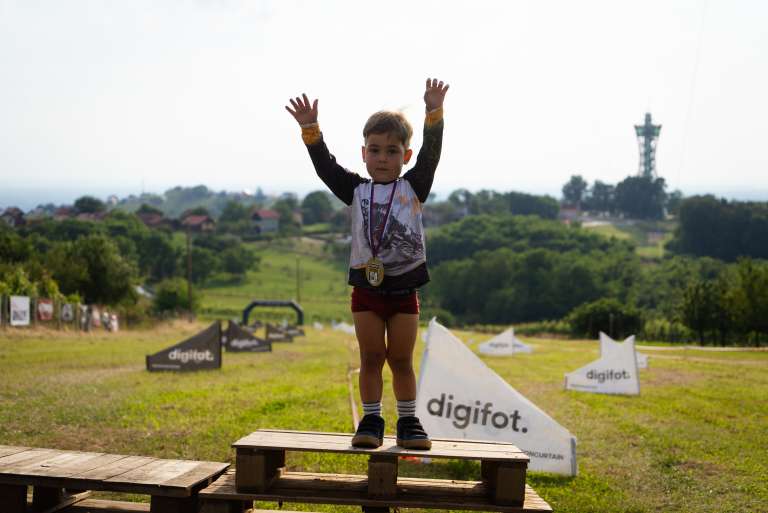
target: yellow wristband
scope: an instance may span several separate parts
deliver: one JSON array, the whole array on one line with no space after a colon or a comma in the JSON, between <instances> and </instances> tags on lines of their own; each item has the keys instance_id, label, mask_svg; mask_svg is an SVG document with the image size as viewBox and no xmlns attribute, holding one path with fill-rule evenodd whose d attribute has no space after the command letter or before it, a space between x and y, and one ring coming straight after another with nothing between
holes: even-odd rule
<instances>
[{"instance_id":1,"label":"yellow wristband","mask_svg":"<svg viewBox=\"0 0 768 513\"><path fill-rule=\"evenodd\" d=\"M432 126L439 122L443 119L443 109L444 108L440 107L432 111L426 113L425 124L428 127Z\"/></svg>"},{"instance_id":2,"label":"yellow wristband","mask_svg":"<svg viewBox=\"0 0 768 513\"><path fill-rule=\"evenodd\" d=\"M305 125L301 126L302 134L302 139L306 145L311 145L317 143L321 139L322 135L318 123L313 123L309 125Z\"/></svg>"}]
</instances>

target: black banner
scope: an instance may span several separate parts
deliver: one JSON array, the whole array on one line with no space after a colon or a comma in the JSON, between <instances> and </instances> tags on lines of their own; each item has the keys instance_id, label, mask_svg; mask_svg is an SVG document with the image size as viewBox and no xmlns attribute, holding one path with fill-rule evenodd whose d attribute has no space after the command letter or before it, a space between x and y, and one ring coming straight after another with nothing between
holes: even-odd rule
<instances>
[{"instance_id":1,"label":"black banner","mask_svg":"<svg viewBox=\"0 0 768 513\"><path fill-rule=\"evenodd\" d=\"M292 337L305 336L304 330L294 325L289 325L284 328L283 329L284 332Z\"/></svg>"},{"instance_id":2,"label":"black banner","mask_svg":"<svg viewBox=\"0 0 768 513\"><path fill-rule=\"evenodd\" d=\"M287 333L281 327L266 323L266 337L267 341L272 342L293 342L293 337Z\"/></svg>"},{"instance_id":3,"label":"black banner","mask_svg":"<svg viewBox=\"0 0 768 513\"><path fill-rule=\"evenodd\" d=\"M222 339L222 343L228 352L267 352L272 351L272 347L271 342L257 337L249 331L241 327L235 322L230 320L227 331Z\"/></svg>"},{"instance_id":4,"label":"black banner","mask_svg":"<svg viewBox=\"0 0 768 513\"><path fill-rule=\"evenodd\" d=\"M222 360L221 331L221 321L216 321L206 329L184 341L152 355L146 355L146 365L148 371L190 371L221 368Z\"/></svg>"}]
</instances>

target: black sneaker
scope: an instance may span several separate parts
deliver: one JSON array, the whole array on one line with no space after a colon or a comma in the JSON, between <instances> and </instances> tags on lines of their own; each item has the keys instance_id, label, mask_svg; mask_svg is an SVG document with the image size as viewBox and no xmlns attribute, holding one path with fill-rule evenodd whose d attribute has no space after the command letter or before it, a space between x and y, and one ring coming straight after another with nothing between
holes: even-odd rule
<instances>
[{"instance_id":1,"label":"black sneaker","mask_svg":"<svg viewBox=\"0 0 768 513\"><path fill-rule=\"evenodd\" d=\"M427 450L431 448L431 442L427 434L423 428L418 418L414 416L406 416L398 419L397 426L397 445L404 448L411 449L423 449Z\"/></svg>"},{"instance_id":2,"label":"black sneaker","mask_svg":"<svg viewBox=\"0 0 768 513\"><path fill-rule=\"evenodd\" d=\"M363 417L358 426L355 434L352 440L352 446L362 448L376 448L382 446L385 425L385 421L381 416L374 414L368 414Z\"/></svg>"}]
</instances>

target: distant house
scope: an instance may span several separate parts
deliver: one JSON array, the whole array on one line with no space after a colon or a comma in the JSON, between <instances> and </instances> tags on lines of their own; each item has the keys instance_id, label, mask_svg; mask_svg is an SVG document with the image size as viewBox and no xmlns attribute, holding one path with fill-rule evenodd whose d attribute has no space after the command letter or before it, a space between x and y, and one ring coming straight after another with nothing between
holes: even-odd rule
<instances>
[{"instance_id":1,"label":"distant house","mask_svg":"<svg viewBox=\"0 0 768 513\"><path fill-rule=\"evenodd\" d=\"M9 207L0 215L0 219L11 227L16 227L21 226L25 224L25 217L23 211L16 207Z\"/></svg>"},{"instance_id":2,"label":"distant house","mask_svg":"<svg viewBox=\"0 0 768 513\"><path fill-rule=\"evenodd\" d=\"M59 221L71 218L75 216L75 211L73 207L69 206L62 206L55 209L53 216L54 220Z\"/></svg>"},{"instance_id":3,"label":"distant house","mask_svg":"<svg viewBox=\"0 0 768 513\"><path fill-rule=\"evenodd\" d=\"M106 217L107 213L105 212L84 212L76 215L75 218L78 220L83 221L100 222Z\"/></svg>"},{"instance_id":4,"label":"distant house","mask_svg":"<svg viewBox=\"0 0 768 513\"><path fill-rule=\"evenodd\" d=\"M261 234L274 233L278 231L279 227L279 213L273 210L265 209L259 209L254 211L251 217L254 226L257 232Z\"/></svg>"},{"instance_id":5,"label":"distant house","mask_svg":"<svg viewBox=\"0 0 768 513\"><path fill-rule=\"evenodd\" d=\"M182 219L181 223L182 229L188 229L195 232L209 232L215 230L215 221L207 215L188 215Z\"/></svg>"},{"instance_id":6,"label":"distant house","mask_svg":"<svg viewBox=\"0 0 768 513\"><path fill-rule=\"evenodd\" d=\"M560 221L566 224L570 224L575 221L579 219L581 215L581 210L578 205L566 204L561 204L558 217Z\"/></svg>"},{"instance_id":7,"label":"distant house","mask_svg":"<svg viewBox=\"0 0 768 513\"><path fill-rule=\"evenodd\" d=\"M161 228L173 228L174 224L173 221L165 217L162 213L146 212L136 213L136 215L142 222L147 227L156 229Z\"/></svg>"}]
</instances>

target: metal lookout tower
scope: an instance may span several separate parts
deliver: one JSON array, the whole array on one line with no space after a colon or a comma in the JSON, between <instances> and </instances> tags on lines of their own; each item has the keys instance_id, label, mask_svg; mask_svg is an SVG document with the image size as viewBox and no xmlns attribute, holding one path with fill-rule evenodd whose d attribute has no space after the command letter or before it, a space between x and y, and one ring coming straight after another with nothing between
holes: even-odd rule
<instances>
[{"instance_id":1,"label":"metal lookout tower","mask_svg":"<svg viewBox=\"0 0 768 513\"><path fill-rule=\"evenodd\" d=\"M652 125L651 113L646 113L644 124L634 126L638 141L639 151L639 170L638 175L652 179L656 179L656 162L655 160L656 148L661 127L661 125Z\"/></svg>"}]
</instances>

